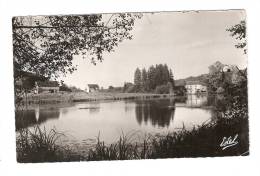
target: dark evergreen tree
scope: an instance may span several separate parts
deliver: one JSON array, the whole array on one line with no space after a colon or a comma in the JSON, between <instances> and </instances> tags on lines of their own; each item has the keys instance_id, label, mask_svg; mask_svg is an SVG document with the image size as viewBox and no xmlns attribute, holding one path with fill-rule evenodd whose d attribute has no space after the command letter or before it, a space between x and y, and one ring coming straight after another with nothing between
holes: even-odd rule
<instances>
[{"instance_id":1,"label":"dark evergreen tree","mask_svg":"<svg viewBox=\"0 0 260 176\"><path fill-rule=\"evenodd\" d=\"M136 91L140 91L142 82L141 70L138 68L137 68L134 75L134 82L136 89Z\"/></svg>"},{"instance_id":2,"label":"dark evergreen tree","mask_svg":"<svg viewBox=\"0 0 260 176\"><path fill-rule=\"evenodd\" d=\"M150 91L155 89L156 86L155 81L155 71L156 71L154 66L153 65L149 67L148 72L148 87Z\"/></svg>"},{"instance_id":3,"label":"dark evergreen tree","mask_svg":"<svg viewBox=\"0 0 260 176\"><path fill-rule=\"evenodd\" d=\"M144 92L148 91L148 79L147 72L145 68L142 69L142 75L141 73L142 79L141 77L142 86L141 84L142 89Z\"/></svg>"}]
</instances>

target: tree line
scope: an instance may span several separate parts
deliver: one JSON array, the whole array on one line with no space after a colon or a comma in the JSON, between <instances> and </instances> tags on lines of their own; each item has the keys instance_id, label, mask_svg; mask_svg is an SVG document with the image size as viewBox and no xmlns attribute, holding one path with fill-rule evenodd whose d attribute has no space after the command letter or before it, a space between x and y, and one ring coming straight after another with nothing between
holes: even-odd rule
<instances>
[{"instance_id":1,"label":"tree line","mask_svg":"<svg viewBox=\"0 0 260 176\"><path fill-rule=\"evenodd\" d=\"M169 93L169 91L170 87L174 86L174 78L172 70L166 65L168 64L156 64L155 66L151 65L148 69L144 68L140 69L141 68L136 68L134 75L134 84L132 85L128 83L125 84L124 89L126 92L148 92L165 93Z\"/></svg>"}]
</instances>

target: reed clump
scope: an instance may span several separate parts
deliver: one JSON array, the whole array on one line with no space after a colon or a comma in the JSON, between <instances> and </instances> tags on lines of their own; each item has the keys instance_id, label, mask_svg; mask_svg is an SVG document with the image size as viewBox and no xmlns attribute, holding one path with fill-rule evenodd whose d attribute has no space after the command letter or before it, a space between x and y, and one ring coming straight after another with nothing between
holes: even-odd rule
<instances>
[{"instance_id":1,"label":"reed clump","mask_svg":"<svg viewBox=\"0 0 260 176\"><path fill-rule=\"evenodd\" d=\"M61 146L58 142L63 135L64 137L64 134L56 131L55 129L50 129L52 130L48 131L44 128L45 129L41 129L39 126L35 126L32 130L27 129L23 129L18 132L16 140L17 160L19 162L25 162L23 163L32 162L52 162L67 161L80 160L80 156L72 152L72 151L69 147L65 146Z\"/></svg>"}]
</instances>

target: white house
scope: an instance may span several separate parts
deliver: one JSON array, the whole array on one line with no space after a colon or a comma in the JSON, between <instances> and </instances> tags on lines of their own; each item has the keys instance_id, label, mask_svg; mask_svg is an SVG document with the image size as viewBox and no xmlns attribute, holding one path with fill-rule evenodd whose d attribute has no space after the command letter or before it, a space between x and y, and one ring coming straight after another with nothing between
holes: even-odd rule
<instances>
[{"instance_id":1,"label":"white house","mask_svg":"<svg viewBox=\"0 0 260 176\"><path fill-rule=\"evenodd\" d=\"M90 93L91 92L98 92L99 90L99 86L96 84L88 84L86 88L85 87L85 91Z\"/></svg>"},{"instance_id":2,"label":"white house","mask_svg":"<svg viewBox=\"0 0 260 176\"><path fill-rule=\"evenodd\" d=\"M201 93L205 93L207 92L207 88L206 84L199 81L187 81L185 85L186 91L187 89L187 94L192 94Z\"/></svg>"}]
</instances>

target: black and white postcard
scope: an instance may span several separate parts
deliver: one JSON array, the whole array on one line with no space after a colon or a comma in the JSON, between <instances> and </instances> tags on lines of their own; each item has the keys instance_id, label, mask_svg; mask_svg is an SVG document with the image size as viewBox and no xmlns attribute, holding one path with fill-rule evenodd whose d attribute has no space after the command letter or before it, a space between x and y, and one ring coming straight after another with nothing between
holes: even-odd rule
<instances>
[{"instance_id":1,"label":"black and white postcard","mask_svg":"<svg viewBox=\"0 0 260 176\"><path fill-rule=\"evenodd\" d=\"M12 20L13 40L13 54L15 109L16 156L19 163L65 162L78 161L125 160L235 156L249 156L249 143L247 71L247 19L245 10L194 10L190 11L89 14L76 15L68 14L61 15L14 16Z\"/></svg>"}]
</instances>

